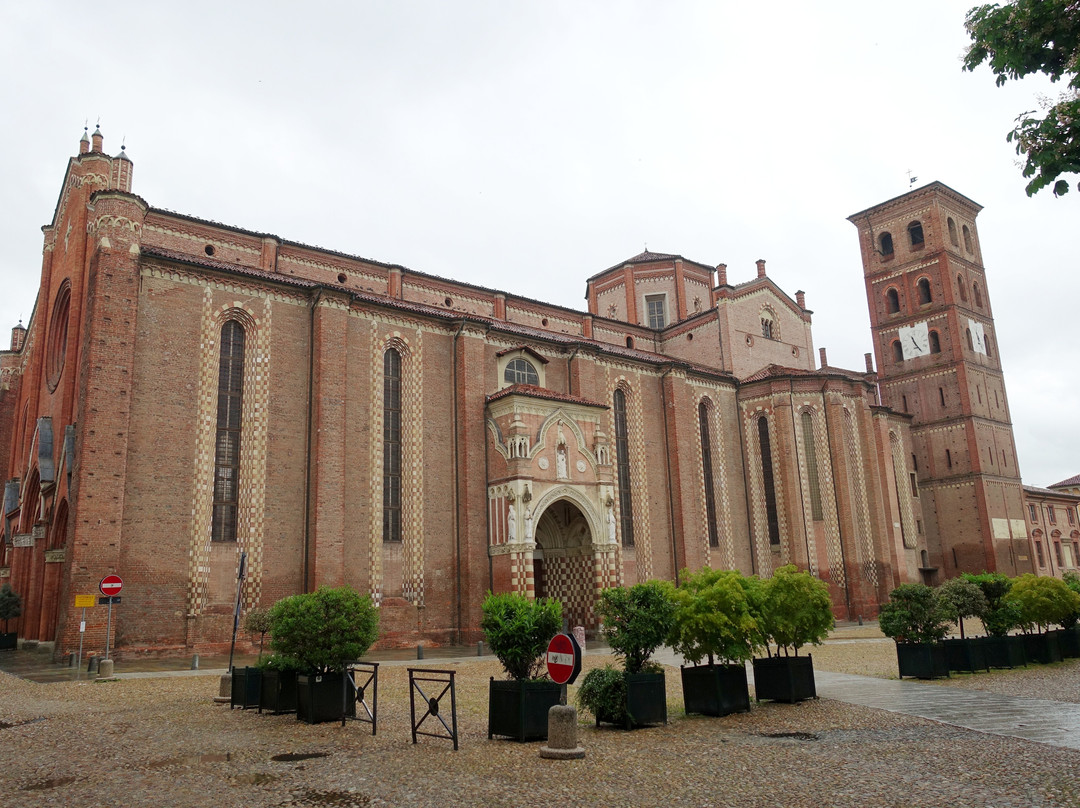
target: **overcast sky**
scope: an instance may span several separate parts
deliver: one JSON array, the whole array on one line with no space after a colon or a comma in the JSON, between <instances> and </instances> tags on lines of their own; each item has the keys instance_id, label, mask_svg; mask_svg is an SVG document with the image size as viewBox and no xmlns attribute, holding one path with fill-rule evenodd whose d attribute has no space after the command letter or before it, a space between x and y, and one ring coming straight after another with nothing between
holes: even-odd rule
<instances>
[{"instance_id":1,"label":"overcast sky","mask_svg":"<svg viewBox=\"0 0 1080 808\"><path fill-rule=\"evenodd\" d=\"M100 122L109 154L125 143L135 166L134 190L151 205L583 310L586 278L643 250L677 253L706 264L727 263L732 284L752 279L755 259L766 258L768 274L791 295L801 288L814 315L814 345L827 348L830 364L859 370L872 347L856 230L845 217L907 191L910 170L920 185L937 179L985 206L978 225L1023 479L1041 487L1080 472L1080 396L1070 326L1080 285L1075 245L1080 194L1029 198L1006 135L1015 117L1058 89L1038 78L997 88L988 69L962 73L967 1L854 2L407 2L60 2L0 2L0 135L8 166L0 179L0 328L31 315L40 274L42 226L50 221L68 158L76 153L84 124Z\"/></svg>"}]
</instances>

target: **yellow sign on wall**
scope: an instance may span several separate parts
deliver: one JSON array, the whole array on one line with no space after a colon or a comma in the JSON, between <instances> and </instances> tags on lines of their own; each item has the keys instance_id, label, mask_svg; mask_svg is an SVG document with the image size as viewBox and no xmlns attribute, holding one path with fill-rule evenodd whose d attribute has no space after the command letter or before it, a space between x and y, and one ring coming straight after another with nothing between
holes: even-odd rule
<instances>
[{"instance_id":1,"label":"yellow sign on wall","mask_svg":"<svg viewBox=\"0 0 1080 808\"><path fill-rule=\"evenodd\" d=\"M75 608L83 608L94 607L96 604L96 596L92 594L80 595L78 593L75 597L75 602L74 604Z\"/></svg>"}]
</instances>

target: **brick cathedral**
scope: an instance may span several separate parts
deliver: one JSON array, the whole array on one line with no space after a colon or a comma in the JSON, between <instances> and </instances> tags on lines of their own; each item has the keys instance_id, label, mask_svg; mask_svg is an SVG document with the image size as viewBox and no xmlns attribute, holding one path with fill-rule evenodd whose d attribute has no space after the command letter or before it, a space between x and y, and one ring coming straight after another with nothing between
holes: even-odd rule
<instances>
[{"instance_id":1,"label":"brick cathedral","mask_svg":"<svg viewBox=\"0 0 1080 808\"><path fill-rule=\"evenodd\" d=\"M909 580L940 581L962 570L1040 571L1017 462L976 224L979 205L937 182L849 217L859 233L878 371L837 369L815 354L805 295L778 289L760 260L748 280L730 282L728 267L647 251L588 277L584 312L154 208L133 192L133 163L124 153L109 157L96 130L68 163L52 220L45 226L40 288L32 316L0 356L0 455L7 464L0 574L25 599L19 637L56 642L57 654L78 646L80 618L74 596L94 593L107 573L124 577L123 604L114 609L111 643L120 654L214 651L229 643L241 553L248 559L241 601L246 610L323 584L352 586L380 604L382 645L475 641L486 590L559 597L569 622L596 629L593 607L599 590L709 566L765 575L791 562L827 581L838 618L873 617L893 586ZM105 646L105 608L87 610L86 650ZM1057 542L1076 540L1074 500L1066 529Z\"/></svg>"}]
</instances>

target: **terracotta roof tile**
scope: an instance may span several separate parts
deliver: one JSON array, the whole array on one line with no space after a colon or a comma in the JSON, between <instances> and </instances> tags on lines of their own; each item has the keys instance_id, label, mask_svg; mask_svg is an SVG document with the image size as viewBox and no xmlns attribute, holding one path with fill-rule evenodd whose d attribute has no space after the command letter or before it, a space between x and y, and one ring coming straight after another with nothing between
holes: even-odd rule
<instances>
[{"instance_id":1,"label":"terracotta roof tile","mask_svg":"<svg viewBox=\"0 0 1080 808\"><path fill-rule=\"evenodd\" d=\"M520 384L515 384L488 396L486 400L490 403L512 395L523 395L536 398L608 409L608 405L583 398L562 393L534 385Z\"/></svg>"}]
</instances>

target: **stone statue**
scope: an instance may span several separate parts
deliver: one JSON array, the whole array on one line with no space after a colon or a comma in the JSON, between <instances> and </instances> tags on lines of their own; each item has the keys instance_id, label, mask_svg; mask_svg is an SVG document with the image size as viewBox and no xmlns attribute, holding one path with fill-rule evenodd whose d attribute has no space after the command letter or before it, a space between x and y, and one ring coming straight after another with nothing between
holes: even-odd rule
<instances>
[{"instance_id":1,"label":"stone statue","mask_svg":"<svg viewBox=\"0 0 1080 808\"><path fill-rule=\"evenodd\" d=\"M511 541L516 541L516 515L513 505L508 506L507 522L508 540Z\"/></svg>"},{"instance_id":2,"label":"stone statue","mask_svg":"<svg viewBox=\"0 0 1080 808\"><path fill-rule=\"evenodd\" d=\"M566 449L564 445L559 445L557 452L557 474L558 478L563 479L568 478L567 465Z\"/></svg>"},{"instance_id":3,"label":"stone statue","mask_svg":"<svg viewBox=\"0 0 1080 808\"><path fill-rule=\"evenodd\" d=\"M607 518L608 538L611 543L616 542L616 522L613 505L608 507Z\"/></svg>"},{"instance_id":4,"label":"stone statue","mask_svg":"<svg viewBox=\"0 0 1080 808\"><path fill-rule=\"evenodd\" d=\"M531 509L527 508L525 512L525 537L526 541L531 541L533 537L533 515Z\"/></svg>"}]
</instances>

